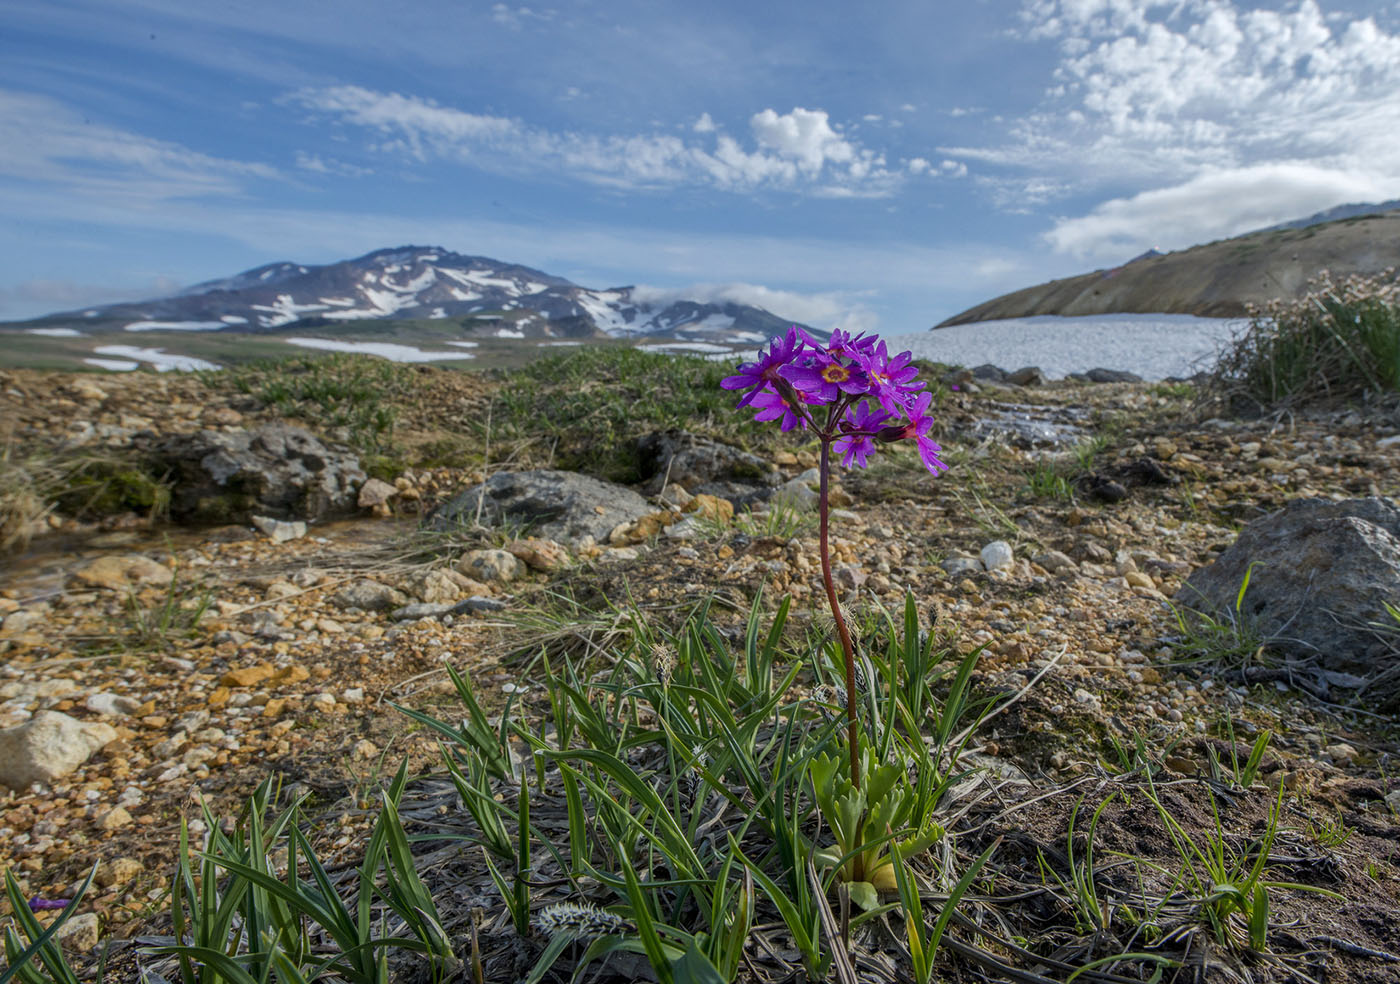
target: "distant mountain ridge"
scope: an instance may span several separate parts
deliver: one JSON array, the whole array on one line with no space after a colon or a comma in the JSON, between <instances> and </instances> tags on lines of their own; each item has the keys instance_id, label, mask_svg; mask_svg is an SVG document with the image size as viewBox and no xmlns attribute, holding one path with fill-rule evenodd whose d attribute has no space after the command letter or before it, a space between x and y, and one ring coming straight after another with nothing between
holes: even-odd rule
<instances>
[{"instance_id":1,"label":"distant mountain ridge","mask_svg":"<svg viewBox=\"0 0 1400 984\"><path fill-rule=\"evenodd\" d=\"M357 258L320 266L278 261L230 277L198 284L167 297L93 307L50 315L24 324L71 328L87 333L164 330L265 333L334 328L337 324L357 320L464 319L467 334L517 338L660 337L755 344L786 329L791 322L756 306L732 302L716 303L679 298L656 301L634 298L634 286L593 290L531 268L479 256L462 255L437 247L407 246L378 250Z\"/></svg>"},{"instance_id":2,"label":"distant mountain ridge","mask_svg":"<svg viewBox=\"0 0 1400 984\"><path fill-rule=\"evenodd\" d=\"M1049 315L1086 316L1122 313L1170 313L1214 317L1242 317L1250 306L1303 295L1308 281L1326 269L1338 276L1376 274L1400 266L1400 200L1372 205L1345 205L1302 219L1235 237L1164 254L1151 250L1118 267L1048 282L993 298L942 321L933 328L984 321Z\"/></svg>"}]
</instances>

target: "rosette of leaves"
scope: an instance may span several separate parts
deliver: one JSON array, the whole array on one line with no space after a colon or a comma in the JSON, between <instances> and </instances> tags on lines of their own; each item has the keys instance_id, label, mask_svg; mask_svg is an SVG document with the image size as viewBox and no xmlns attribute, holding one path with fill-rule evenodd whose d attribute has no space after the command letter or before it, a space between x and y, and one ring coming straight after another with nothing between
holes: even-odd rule
<instances>
[{"instance_id":1,"label":"rosette of leaves","mask_svg":"<svg viewBox=\"0 0 1400 984\"><path fill-rule=\"evenodd\" d=\"M863 743L860 750L862 782L859 788L851 781L846 755L823 755L813 758L810 769L816 802L837 843L817 854L819 862L836 869L838 878L847 883L851 898L867 911L877 906L879 893L891 893L897 889L897 877L889 847L894 844L901 860L920 854L944 836L944 829L927 812L919 816L918 799L910 784L908 767L902 762L876 763L870 748Z\"/></svg>"}]
</instances>

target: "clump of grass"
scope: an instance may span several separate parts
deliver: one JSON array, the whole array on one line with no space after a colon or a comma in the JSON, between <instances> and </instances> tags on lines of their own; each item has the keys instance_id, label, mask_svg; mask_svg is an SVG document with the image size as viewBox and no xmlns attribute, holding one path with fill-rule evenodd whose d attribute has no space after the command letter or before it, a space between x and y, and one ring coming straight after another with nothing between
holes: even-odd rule
<instances>
[{"instance_id":1,"label":"clump of grass","mask_svg":"<svg viewBox=\"0 0 1400 984\"><path fill-rule=\"evenodd\" d=\"M139 512L155 519L168 510L171 488L135 457L77 449L24 450L11 442L0 449L0 554L23 548L51 515L58 513L81 519L93 519L124 512Z\"/></svg>"},{"instance_id":2,"label":"clump of grass","mask_svg":"<svg viewBox=\"0 0 1400 984\"><path fill-rule=\"evenodd\" d=\"M395 403L411 398L418 375L415 367L372 357L348 354L334 354L326 356L257 361L223 370L225 380L237 390L252 396L286 416L313 419L322 427L347 429L350 443L362 451L377 452L389 447L399 415Z\"/></svg>"},{"instance_id":3,"label":"clump of grass","mask_svg":"<svg viewBox=\"0 0 1400 984\"><path fill-rule=\"evenodd\" d=\"M143 462L113 457L96 456L77 459L71 465L55 498L57 508L66 515L82 519L89 519L130 511L144 514L151 518L161 517L168 512L171 493L170 485L154 475Z\"/></svg>"},{"instance_id":4,"label":"clump of grass","mask_svg":"<svg viewBox=\"0 0 1400 984\"><path fill-rule=\"evenodd\" d=\"M671 356L623 346L596 346L547 357L504 375L504 382L495 399L493 419L494 439L509 443L529 441L551 451L556 466L584 471L615 481L634 482L643 478L635 438L651 431L681 428L750 446L763 439L761 427L732 413L733 395L719 387L720 380L734 371L731 365L688 356Z\"/></svg>"},{"instance_id":5,"label":"clump of grass","mask_svg":"<svg viewBox=\"0 0 1400 984\"><path fill-rule=\"evenodd\" d=\"M192 583L182 580L177 568L159 602L152 608L145 608L134 592L129 594L125 606L125 622L124 643L138 650L170 649L177 640L191 638L213 602L213 589L198 582Z\"/></svg>"},{"instance_id":6,"label":"clump of grass","mask_svg":"<svg viewBox=\"0 0 1400 984\"><path fill-rule=\"evenodd\" d=\"M1178 629L1178 635L1168 641L1172 648L1182 655L1182 662L1207 662L1233 668L1244 666L1260 659L1268 640L1243 608L1243 600L1248 589L1254 565L1250 564L1244 575L1233 606L1214 615L1201 611L1170 606Z\"/></svg>"},{"instance_id":7,"label":"clump of grass","mask_svg":"<svg viewBox=\"0 0 1400 984\"><path fill-rule=\"evenodd\" d=\"M22 454L13 444L6 444L0 451L0 554L25 547L35 532L53 511L53 501L43 493L46 487L55 485L57 477L52 462L41 456Z\"/></svg>"},{"instance_id":8,"label":"clump of grass","mask_svg":"<svg viewBox=\"0 0 1400 984\"><path fill-rule=\"evenodd\" d=\"M1221 355L1207 387L1208 395L1224 398L1233 404L1265 409L1350 400L1373 394L1400 392L1400 283L1392 270L1373 277L1354 276L1336 281L1326 272L1309 284L1309 292L1297 300L1279 300L1252 311L1248 327Z\"/></svg>"},{"instance_id":9,"label":"clump of grass","mask_svg":"<svg viewBox=\"0 0 1400 984\"><path fill-rule=\"evenodd\" d=\"M1026 475L1027 490L1033 498L1067 501L1073 499L1073 489L1063 470L1053 461L1041 458Z\"/></svg>"}]
</instances>

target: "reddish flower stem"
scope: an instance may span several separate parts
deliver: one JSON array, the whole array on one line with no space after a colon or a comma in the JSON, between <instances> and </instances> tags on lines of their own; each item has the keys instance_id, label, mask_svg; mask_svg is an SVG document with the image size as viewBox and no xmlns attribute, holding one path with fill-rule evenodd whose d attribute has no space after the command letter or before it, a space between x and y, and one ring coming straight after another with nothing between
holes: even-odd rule
<instances>
[{"instance_id":1,"label":"reddish flower stem","mask_svg":"<svg viewBox=\"0 0 1400 984\"><path fill-rule=\"evenodd\" d=\"M857 699L854 648L838 600L831 571L828 542L828 500L830 441L828 437L821 439L819 510L819 550L823 581L845 659L845 679L851 783L857 789L861 784L858 739Z\"/></svg>"}]
</instances>

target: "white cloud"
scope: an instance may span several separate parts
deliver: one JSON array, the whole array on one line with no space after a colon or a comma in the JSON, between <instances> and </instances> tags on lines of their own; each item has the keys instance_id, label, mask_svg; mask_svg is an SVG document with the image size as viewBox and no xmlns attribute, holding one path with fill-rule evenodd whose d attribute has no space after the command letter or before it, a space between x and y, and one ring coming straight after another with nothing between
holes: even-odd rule
<instances>
[{"instance_id":1,"label":"white cloud","mask_svg":"<svg viewBox=\"0 0 1400 984\"><path fill-rule=\"evenodd\" d=\"M826 330L873 330L878 319L860 296L851 292L820 292L810 293L776 289L748 283L736 282L723 284L705 283L675 288L639 286L632 292L635 300L660 306L681 300L689 300L714 304L735 303L755 306L781 317Z\"/></svg>"},{"instance_id":2,"label":"white cloud","mask_svg":"<svg viewBox=\"0 0 1400 984\"><path fill-rule=\"evenodd\" d=\"M1211 188L1231 187L1240 198L1220 201L1224 213L1205 208L1163 217L1190 243L1266 214L1292 218L1344 200L1356 190L1386 186L1386 177L1400 172L1400 36L1353 14L1324 15L1315 0L1302 0L1281 9L1247 9L1229 0L1030 0L1023 6L1024 37L1058 44L1059 63L1042 109L1013 123L1007 142L991 147L942 148L945 153L1027 173L1022 180L1041 189L1080 194L1102 187L1152 189L1104 203L1080 220L1064 220L1050 236L1058 246L1091 255L1111 249L1123 237L1122 222L1129 214L1156 215L1150 206L1159 201L1195 202ZM1023 207L1036 190L1017 196L1014 176L995 178L1005 208ZM1343 198L1317 201L1328 187ZM1250 177L1271 176L1255 188ZM1094 229L1109 238L1095 244Z\"/></svg>"},{"instance_id":3,"label":"white cloud","mask_svg":"<svg viewBox=\"0 0 1400 984\"><path fill-rule=\"evenodd\" d=\"M277 179L278 172L268 165L212 157L172 142L156 140L101 124L94 124L55 99L0 89L0 176L20 179L95 197L121 196L129 201L151 204L183 198L238 195L248 178Z\"/></svg>"},{"instance_id":4,"label":"white cloud","mask_svg":"<svg viewBox=\"0 0 1400 984\"><path fill-rule=\"evenodd\" d=\"M1343 202L1383 200L1400 196L1400 176L1379 179L1369 174L1346 173L1307 164L1269 164L1205 173L1179 185L1104 202L1086 216L1060 220L1045 237L1056 250L1081 257L1106 260L1120 259L1150 247L1174 249L1213 239L1224 238L1313 213Z\"/></svg>"},{"instance_id":5,"label":"white cloud","mask_svg":"<svg viewBox=\"0 0 1400 984\"><path fill-rule=\"evenodd\" d=\"M467 112L413 96L377 92L354 85L300 91L287 98L290 102L376 132L382 138L372 145L381 152L406 154L418 160L449 159L475 167L517 174L524 170L540 170L593 183L625 188L658 188L704 184L739 193L767 187L831 196L881 197L893 193L901 176L887 167L884 155L849 140L833 127L826 111L797 108L784 114L765 108L749 120L756 146L749 150L732 137L717 134L710 148L664 133L621 136L548 131L515 119ZM704 136L718 129L706 112L691 129Z\"/></svg>"}]
</instances>

